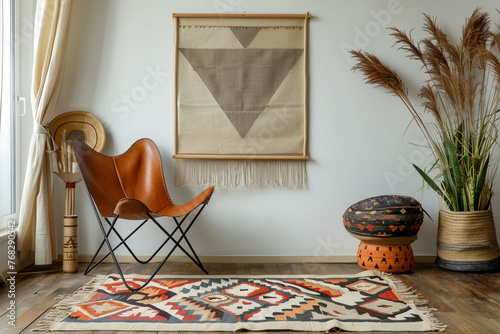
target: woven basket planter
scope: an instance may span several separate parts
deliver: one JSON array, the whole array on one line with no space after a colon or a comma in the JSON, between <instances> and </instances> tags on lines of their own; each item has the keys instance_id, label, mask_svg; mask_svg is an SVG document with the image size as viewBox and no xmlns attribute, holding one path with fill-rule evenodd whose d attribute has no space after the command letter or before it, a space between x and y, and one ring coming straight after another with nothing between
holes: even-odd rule
<instances>
[{"instance_id":1,"label":"woven basket planter","mask_svg":"<svg viewBox=\"0 0 500 334\"><path fill-rule=\"evenodd\" d=\"M494 219L491 210L476 211L454 212L443 209L439 211L439 221L437 241L437 255L436 264L441 268L455 271L476 272L490 272L500 270L500 253L496 235Z\"/></svg>"}]
</instances>

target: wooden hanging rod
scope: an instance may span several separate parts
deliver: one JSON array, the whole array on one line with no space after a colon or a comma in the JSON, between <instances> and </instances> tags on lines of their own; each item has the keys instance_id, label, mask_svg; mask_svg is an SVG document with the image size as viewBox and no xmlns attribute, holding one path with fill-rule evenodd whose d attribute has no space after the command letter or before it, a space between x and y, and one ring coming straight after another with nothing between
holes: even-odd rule
<instances>
[{"instance_id":1,"label":"wooden hanging rod","mask_svg":"<svg viewBox=\"0 0 500 334\"><path fill-rule=\"evenodd\" d=\"M181 154L174 154L173 157L175 159L201 159L224 160L307 160L310 158L307 156L301 156L303 155L298 156L280 155L209 155Z\"/></svg>"},{"instance_id":2,"label":"wooden hanging rod","mask_svg":"<svg viewBox=\"0 0 500 334\"><path fill-rule=\"evenodd\" d=\"M311 16L309 12L306 14L250 14L242 13L238 14L234 13L227 14L205 13L173 13L172 16L174 18L274 18L297 19L310 19Z\"/></svg>"}]
</instances>

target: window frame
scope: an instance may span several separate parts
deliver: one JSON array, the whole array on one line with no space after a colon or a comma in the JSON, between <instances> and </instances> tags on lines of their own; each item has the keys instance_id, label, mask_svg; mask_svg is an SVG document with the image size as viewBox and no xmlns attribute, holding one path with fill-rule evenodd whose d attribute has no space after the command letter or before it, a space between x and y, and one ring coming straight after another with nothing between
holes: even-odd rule
<instances>
[{"instance_id":1,"label":"window frame","mask_svg":"<svg viewBox=\"0 0 500 334\"><path fill-rule=\"evenodd\" d=\"M20 197L20 175L19 171L20 165L19 161L20 157L19 150L19 114L17 111L17 102L16 98L17 86L17 58L18 54L16 48L16 8L16 0L0 0L9 7L4 6L4 11L9 13L10 25L10 30L7 35L8 40L10 47L10 82L8 96L3 96L11 101L9 110L3 110L3 112L8 112L10 115L11 158L11 176L14 180L11 184L11 191L12 200L10 214L0 216L0 241L6 240L14 225L17 232Z\"/></svg>"}]
</instances>

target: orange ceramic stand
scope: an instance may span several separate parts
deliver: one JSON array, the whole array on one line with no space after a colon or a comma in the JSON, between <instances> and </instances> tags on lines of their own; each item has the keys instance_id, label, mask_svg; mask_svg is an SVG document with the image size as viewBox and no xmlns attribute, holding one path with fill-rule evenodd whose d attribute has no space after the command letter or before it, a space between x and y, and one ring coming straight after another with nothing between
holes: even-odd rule
<instances>
[{"instance_id":1,"label":"orange ceramic stand","mask_svg":"<svg viewBox=\"0 0 500 334\"><path fill-rule=\"evenodd\" d=\"M409 244L405 245L384 245L374 244L362 241L358 247L357 260L358 265L368 270L378 270L386 272L401 273L412 270L415 266L415 262L411 246Z\"/></svg>"}]
</instances>

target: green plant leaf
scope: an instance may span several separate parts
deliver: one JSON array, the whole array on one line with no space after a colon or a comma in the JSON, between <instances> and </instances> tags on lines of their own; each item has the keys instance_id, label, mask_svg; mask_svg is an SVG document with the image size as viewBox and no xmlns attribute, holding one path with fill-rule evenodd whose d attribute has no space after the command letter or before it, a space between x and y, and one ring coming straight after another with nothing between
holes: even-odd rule
<instances>
[{"instance_id":1,"label":"green plant leaf","mask_svg":"<svg viewBox=\"0 0 500 334\"><path fill-rule=\"evenodd\" d=\"M461 198L462 202L460 207L460 211L469 211L474 209L472 208L470 208L469 205L467 196L467 192L465 188L466 187L462 187L461 192Z\"/></svg>"},{"instance_id":2,"label":"green plant leaf","mask_svg":"<svg viewBox=\"0 0 500 334\"><path fill-rule=\"evenodd\" d=\"M446 134L444 134L443 142L445 150L446 158L450 167L450 170L444 172L444 176L448 175L448 180L445 181L451 186L453 203L456 211L462 211L461 208L463 203L463 199L461 201L463 184L461 170L458 161L456 149L455 147Z\"/></svg>"},{"instance_id":3,"label":"green plant leaf","mask_svg":"<svg viewBox=\"0 0 500 334\"><path fill-rule=\"evenodd\" d=\"M457 148L457 154L461 155L459 156L464 156L463 147L463 122L460 123L455 135L455 144Z\"/></svg>"},{"instance_id":4,"label":"green plant leaf","mask_svg":"<svg viewBox=\"0 0 500 334\"><path fill-rule=\"evenodd\" d=\"M471 210L476 210L478 205L479 195L477 195L477 182L478 176L477 174L473 174L473 178L471 183L470 194L470 202L471 200L470 206Z\"/></svg>"},{"instance_id":5,"label":"green plant leaf","mask_svg":"<svg viewBox=\"0 0 500 334\"><path fill-rule=\"evenodd\" d=\"M443 179L441 182L441 184L444 194L442 197L447 206L451 211L452 208L452 204L450 200L449 194L450 192L448 188L447 190L447 186Z\"/></svg>"},{"instance_id":6,"label":"green plant leaf","mask_svg":"<svg viewBox=\"0 0 500 334\"><path fill-rule=\"evenodd\" d=\"M458 196L457 188L452 178L450 170L447 170L443 172L443 181L445 185L446 192L447 192L450 198L451 205L450 210L453 211L460 211L460 206Z\"/></svg>"},{"instance_id":7,"label":"green plant leaf","mask_svg":"<svg viewBox=\"0 0 500 334\"><path fill-rule=\"evenodd\" d=\"M486 178L488 166L489 166L490 157L488 154L487 158L480 171L477 178L477 182L475 187L474 202L477 207L474 209L479 210L483 208L479 208L480 203L480 199L481 193L482 193Z\"/></svg>"},{"instance_id":8,"label":"green plant leaf","mask_svg":"<svg viewBox=\"0 0 500 334\"><path fill-rule=\"evenodd\" d=\"M417 165L413 164L414 167L424 180L429 186L429 187L435 191L443 198L445 198L444 197L443 193L439 187L434 181L431 177L430 177L420 168Z\"/></svg>"}]
</instances>

